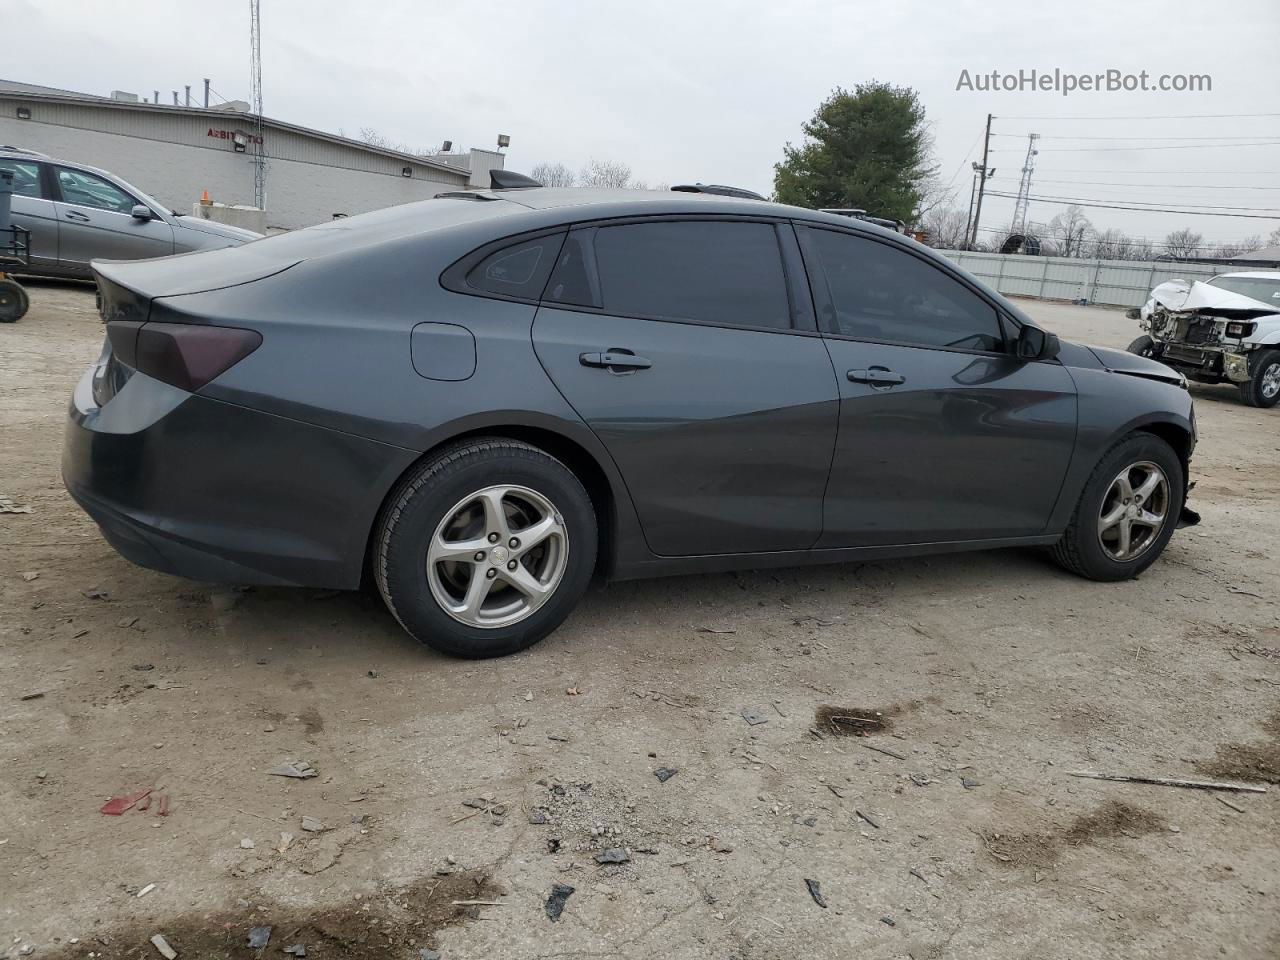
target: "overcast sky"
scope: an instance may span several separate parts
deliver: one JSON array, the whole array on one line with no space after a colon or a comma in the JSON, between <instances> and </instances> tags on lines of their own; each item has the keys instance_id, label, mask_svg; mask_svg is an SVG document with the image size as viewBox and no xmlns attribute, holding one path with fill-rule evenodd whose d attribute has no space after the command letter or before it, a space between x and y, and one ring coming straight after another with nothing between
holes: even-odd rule
<instances>
[{"instance_id":1,"label":"overcast sky","mask_svg":"<svg viewBox=\"0 0 1280 960\"><path fill-rule=\"evenodd\" d=\"M768 193L784 142L801 138L800 126L832 88L875 79L916 88L931 120L940 170L964 208L987 112L995 113L991 189L1015 193L1029 131L1043 134L1033 193L1109 202L1244 207L1268 214L1280 207L1280 1L1251 0L1209 5L1109 0L1036 5L983 2L729 2L722 0L557 2L529 0L331 2L327 0L262 0L265 112L268 116L351 136L364 126L414 146L494 146L498 133L511 135L508 168L526 171L542 160L578 166L592 157L625 161L647 183L725 182ZM248 99L249 0L6 0L4 77L100 94L116 89L163 96L208 77L224 99ZM960 75L1033 69L1089 73L1107 70L1210 74L1211 93L973 92L956 89ZM1214 241L1269 234L1280 220L1175 215L1094 208L1087 211L1095 225L1155 238L1190 225ZM983 210L984 225L1008 224L1014 201L992 197ZM1187 114L1268 114L1218 119L1118 119ZM1033 203L1032 218L1047 221L1060 206ZM1147 138L1236 137L1228 148L1213 141Z\"/></svg>"}]
</instances>

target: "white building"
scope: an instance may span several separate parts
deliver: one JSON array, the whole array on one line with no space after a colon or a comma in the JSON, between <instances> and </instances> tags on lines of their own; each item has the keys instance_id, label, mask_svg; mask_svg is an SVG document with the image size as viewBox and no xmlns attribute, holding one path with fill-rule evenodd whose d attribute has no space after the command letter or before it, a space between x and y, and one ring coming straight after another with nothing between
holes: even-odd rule
<instances>
[{"instance_id":1,"label":"white building","mask_svg":"<svg viewBox=\"0 0 1280 960\"><path fill-rule=\"evenodd\" d=\"M140 102L136 95L116 92L108 98L0 79L0 143L107 170L175 210L187 212L206 190L215 203L254 205L257 120L242 102L207 108ZM438 192L489 185L489 170L503 168L504 156L499 152L473 149L465 154L419 157L264 117L262 123L262 147L265 154L265 206L267 227L293 229L328 220L434 196Z\"/></svg>"}]
</instances>

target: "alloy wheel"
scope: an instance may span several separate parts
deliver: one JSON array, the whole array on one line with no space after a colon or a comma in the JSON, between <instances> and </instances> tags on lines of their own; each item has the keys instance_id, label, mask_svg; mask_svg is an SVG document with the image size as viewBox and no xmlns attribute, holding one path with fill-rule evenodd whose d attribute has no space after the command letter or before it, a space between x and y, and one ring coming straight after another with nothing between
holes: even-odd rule
<instances>
[{"instance_id":1,"label":"alloy wheel","mask_svg":"<svg viewBox=\"0 0 1280 960\"><path fill-rule=\"evenodd\" d=\"M1263 397L1269 400L1277 396L1280 391L1280 362L1272 362L1261 372L1260 391Z\"/></svg>"},{"instance_id":2,"label":"alloy wheel","mask_svg":"<svg viewBox=\"0 0 1280 960\"><path fill-rule=\"evenodd\" d=\"M426 555L426 575L434 598L452 618L468 626L489 629L508 626L529 617L553 595L567 568L569 533L559 512L547 497L525 486L493 485L469 494L448 510L434 532Z\"/></svg>"},{"instance_id":3,"label":"alloy wheel","mask_svg":"<svg viewBox=\"0 0 1280 960\"><path fill-rule=\"evenodd\" d=\"M1111 482L1103 499L1097 526L1098 537L1104 551L1110 559L1123 562L1135 560L1153 546L1167 523L1171 498L1168 478L1160 466L1150 461L1141 461L1125 467Z\"/></svg>"}]
</instances>

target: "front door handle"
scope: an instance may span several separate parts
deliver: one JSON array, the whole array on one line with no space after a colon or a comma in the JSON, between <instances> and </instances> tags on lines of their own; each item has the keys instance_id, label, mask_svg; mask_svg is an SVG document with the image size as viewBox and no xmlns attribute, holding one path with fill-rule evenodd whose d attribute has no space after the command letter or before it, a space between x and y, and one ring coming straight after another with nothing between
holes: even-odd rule
<instances>
[{"instance_id":1,"label":"front door handle","mask_svg":"<svg viewBox=\"0 0 1280 960\"><path fill-rule=\"evenodd\" d=\"M888 387L904 383L906 378L902 375L882 367L877 366L867 369L856 369L847 371L847 379L853 382L865 383L880 387Z\"/></svg>"},{"instance_id":2,"label":"front door handle","mask_svg":"<svg viewBox=\"0 0 1280 960\"><path fill-rule=\"evenodd\" d=\"M65 216L69 219L81 222L90 222L90 217L76 211L66 211Z\"/></svg>"},{"instance_id":3,"label":"front door handle","mask_svg":"<svg viewBox=\"0 0 1280 960\"><path fill-rule=\"evenodd\" d=\"M581 365L594 367L635 370L651 368L652 363L649 359L634 355L633 353L616 350L592 353L581 353L580 358Z\"/></svg>"}]
</instances>

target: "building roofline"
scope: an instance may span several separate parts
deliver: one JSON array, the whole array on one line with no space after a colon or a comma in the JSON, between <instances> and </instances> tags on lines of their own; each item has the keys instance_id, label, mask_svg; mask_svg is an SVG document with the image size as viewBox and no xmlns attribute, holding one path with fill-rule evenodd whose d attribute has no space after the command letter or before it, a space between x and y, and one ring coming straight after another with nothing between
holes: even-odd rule
<instances>
[{"instance_id":1,"label":"building roofline","mask_svg":"<svg viewBox=\"0 0 1280 960\"><path fill-rule=\"evenodd\" d=\"M257 121L257 116L248 112L219 110L215 107L205 108L117 100L85 94L65 95L9 89L0 86L0 98L30 101L68 104L111 109L176 113L193 117L237 117L251 123ZM380 147L334 134L271 118L263 115L262 124L281 130L315 138L399 160L417 164L467 178L468 169L441 161Z\"/></svg>"}]
</instances>

